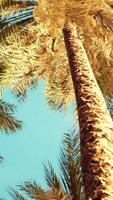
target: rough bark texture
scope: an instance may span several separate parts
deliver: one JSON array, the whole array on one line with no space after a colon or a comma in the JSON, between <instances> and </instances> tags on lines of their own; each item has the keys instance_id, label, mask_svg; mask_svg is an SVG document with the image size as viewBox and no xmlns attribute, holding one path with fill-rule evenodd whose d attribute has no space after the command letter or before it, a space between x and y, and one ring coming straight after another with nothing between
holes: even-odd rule
<instances>
[{"instance_id":1,"label":"rough bark texture","mask_svg":"<svg viewBox=\"0 0 113 200\"><path fill-rule=\"evenodd\" d=\"M113 200L113 123L108 110L104 99L100 89L95 78L92 70L87 56L84 48L81 41L78 37L76 27L71 24L67 24L63 30L65 43L67 51L73 83L76 96L78 110L78 114L80 127L81 155L81 164L83 176L83 180L85 188L85 199L88 200L94 199L97 200Z\"/></svg>"}]
</instances>

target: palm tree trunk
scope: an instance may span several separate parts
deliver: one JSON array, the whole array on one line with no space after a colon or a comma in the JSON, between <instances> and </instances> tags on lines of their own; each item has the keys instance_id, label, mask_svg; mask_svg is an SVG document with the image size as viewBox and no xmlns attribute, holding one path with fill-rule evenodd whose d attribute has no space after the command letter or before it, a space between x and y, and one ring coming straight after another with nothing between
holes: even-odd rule
<instances>
[{"instance_id":1,"label":"palm tree trunk","mask_svg":"<svg viewBox=\"0 0 113 200\"><path fill-rule=\"evenodd\" d=\"M68 58L75 92L76 96L77 105L80 130L81 155L81 164L83 176L83 180L85 188L85 196L86 200L104 200L113 200L113 123L102 94L100 89L95 78L90 64L86 53L82 43L77 34L76 27L71 24L67 24L63 29L65 44L67 51Z\"/></svg>"}]
</instances>

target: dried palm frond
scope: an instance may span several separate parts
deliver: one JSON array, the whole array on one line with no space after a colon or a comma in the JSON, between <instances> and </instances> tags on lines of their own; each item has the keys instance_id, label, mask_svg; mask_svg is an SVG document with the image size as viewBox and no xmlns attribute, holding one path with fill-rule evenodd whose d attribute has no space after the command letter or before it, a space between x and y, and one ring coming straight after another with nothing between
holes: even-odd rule
<instances>
[{"instance_id":1,"label":"dried palm frond","mask_svg":"<svg viewBox=\"0 0 113 200\"><path fill-rule=\"evenodd\" d=\"M33 11L34 7L32 6L28 6L27 8L21 9L20 10L17 6L17 10L18 11L14 10L15 6L14 7L14 9L12 5L11 8L14 11L10 12L12 11L8 9L7 11L6 9L6 13L3 9L3 13L1 13L2 16L0 20L0 33L2 38L2 36L3 32L7 30L10 26L11 28L11 26L16 24L16 25L26 21L30 19L33 19Z\"/></svg>"},{"instance_id":2,"label":"dried palm frond","mask_svg":"<svg viewBox=\"0 0 113 200\"><path fill-rule=\"evenodd\" d=\"M27 35L22 32L18 34L17 38L17 33L10 35L9 34L6 38L5 43L8 43L7 48L4 48L4 40L0 45L0 51L1 53L0 58L2 65L1 78L1 88L8 87L12 89L15 94L19 96L20 95L26 92L27 88L32 85L36 85L37 80L38 80L45 76L47 70L43 67L45 66L40 65L40 58L39 60L36 52L38 52L38 44L37 46L38 40L36 44L31 44L32 39L36 39L32 37L32 29L31 31L31 35ZM26 41L29 37L29 42L30 44L25 45ZM10 58L6 57L10 52ZM20 36L22 33L22 38L20 41Z\"/></svg>"}]
</instances>

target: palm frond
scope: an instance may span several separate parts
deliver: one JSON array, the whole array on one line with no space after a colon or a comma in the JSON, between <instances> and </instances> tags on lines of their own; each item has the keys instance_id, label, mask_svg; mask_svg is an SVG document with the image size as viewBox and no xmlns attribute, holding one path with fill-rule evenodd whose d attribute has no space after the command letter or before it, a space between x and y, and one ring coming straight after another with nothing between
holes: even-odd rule
<instances>
[{"instance_id":1,"label":"palm frond","mask_svg":"<svg viewBox=\"0 0 113 200\"><path fill-rule=\"evenodd\" d=\"M44 175L45 173L45 178L46 182L50 189L51 188L60 188L61 186L60 182L55 172L53 167L52 166L52 165L48 160L47 164L44 164L44 173L45 171Z\"/></svg>"},{"instance_id":2,"label":"palm frond","mask_svg":"<svg viewBox=\"0 0 113 200\"><path fill-rule=\"evenodd\" d=\"M17 191L13 188L9 187L8 194L9 192L9 194L12 198L12 200L28 200L24 197Z\"/></svg>"},{"instance_id":3,"label":"palm frond","mask_svg":"<svg viewBox=\"0 0 113 200\"><path fill-rule=\"evenodd\" d=\"M25 182L24 185L21 185L19 186L21 191L25 192L27 195L27 196L36 200L51 200L56 199L54 194L50 191L44 191L41 187L36 184L36 182L30 183L32 182Z\"/></svg>"},{"instance_id":4,"label":"palm frond","mask_svg":"<svg viewBox=\"0 0 113 200\"><path fill-rule=\"evenodd\" d=\"M9 27L11 27L13 25L21 23L26 21L30 19L33 19L33 11L34 7L32 6L28 6L27 8L21 9L20 9L16 12L13 11L12 13L5 16L2 16L1 20L0 21L0 32L3 33L3 31Z\"/></svg>"},{"instance_id":5,"label":"palm frond","mask_svg":"<svg viewBox=\"0 0 113 200\"><path fill-rule=\"evenodd\" d=\"M52 192L55 197L56 195L56 199L63 200L63 199L68 200L69 198L69 194L64 193L61 186L60 179L59 181L58 177L55 172L53 166L52 168L52 164L48 161L48 164L44 164L45 178L46 181L48 186L49 186L51 192Z\"/></svg>"},{"instance_id":6,"label":"palm frond","mask_svg":"<svg viewBox=\"0 0 113 200\"><path fill-rule=\"evenodd\" d=\"M95 18L101 22L102 26L112 31L113 31L113 10L112 9L110 10L111 9L107 10L102 10L104 9L100 10L96 13Z\"/></svg>"},{"instance_id":7,"label":"palm frond","mask_svg":"<svg viewBox=\"0 0 113 200\"><path fill-rule=\"evenodd\" d=\"M74 95L72 82L70 76L70 72L67 64L66 66L65 64L65 68L61 66L60 65L60 61L59 64L58 69L57 66L52 69L50 75L46 82L46 86L45 90L46 94L45 93L46 97L49 107L53 109L58 110L66 109L71 101L74 99ZM55 56L59 56L58 54ZM66 62L66 60L63 61Z\"/></svg>"},{"instance_id":8,"label":"palm frond","mask_svg":"<svg viewBox=\"0 0 113 200\"><path fill-rule=\"evenodd\" d=\"M19 129L21 129L22 125L21 127L21 121L17 120L13 115L14 114L15 106L11 104L3 102L4 101L0 100L0 128L2 132L3 130L7 133L14 132Z\"/></svg>"},{"instance_id":9,"label":"palm frond","mask_svg":"<svg viewBox=\"0 0 113 200\"><path fill-rule=\"evenodd\" d=\"M37 184L34 180L34 182L26 182L22 185L19 185L20 190L26 193L28 197L35 199L37 195L37 194L41 194L45 191L38 185Z\"/></svg>"},{"instance_id":10,"label":"palm frond","mask_svg":"<svg viewBox=\"0 0 113 200\"><path fill-rule=\"evenodd\" d=\"M45 164L44 166L45 172L45 178L48 185L56 194L59 194L59 197L62 198L67 194L67 198L72 198L72 200L82 200L84 199L84 195L82 179L80 163L80 150L79 137L77 134L76 136L73 134L65 134L65 138L61 150L60 164L61 170L61 179L58 179L58 178L51 164L48 161L48 165Z\"/></svg>"},{"instance_id":11,"label":"palm frond","mask_svg":"<svg viewBox=\"0 0 113 200\"><path fill-rule=\"evenodd\" d=\"M61 153L60 164L62 175L61 173L61 178L63 186L67 194L68 192L72 197L73 200L83 199L83 186L81 173L80 162L80 148L78 135L74 136L73 136L69 134L65 134L65 136L64 145L62 149L61 147Z\"/></svg>"},{"instance_id":12,"label":"palm frond","mask_svg":"<svg viewBox=\"0 0 113 200\"><path fill-rule=\"evenodd\" d=\"M11 89L13 93L20 97L22 93L22 95L26 93L27 89L31 86L36 86L38 80L47 78L46 77L49 69L49 61L45 55L46 54L45 49L41 46L40 48L39 44L39 40L40 36L36 36L37 32L41 34L42 30L39 26L33 23L31 25L27 24L24 26L20 27L20 29L12 34L6 36L2 41L0 45L0 57L2 69L0 75L0 88L3 89L7 87ZM38 51L40 53L41 57L37 56ZM44 54L43 63L42 65L42 58L41 58ZM41 45L45 46L45 40ZM41 52L41 47L44 50L42 51Z\"/></svg>"}]
</instances>

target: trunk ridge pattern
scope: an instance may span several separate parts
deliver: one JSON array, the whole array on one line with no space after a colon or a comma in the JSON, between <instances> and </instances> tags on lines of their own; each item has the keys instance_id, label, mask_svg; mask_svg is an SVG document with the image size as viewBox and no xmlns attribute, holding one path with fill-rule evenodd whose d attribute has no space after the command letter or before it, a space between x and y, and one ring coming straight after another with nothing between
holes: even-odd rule
<instances>
[{"instance_id":1,"label":"trunk ridge pattern","mask_svg":"<svg viewBox=\"0 0 113 200\"><path fill-rule=\"evenodd\" d=\"M80 129L81 156L81 164L83 176L83 180L85 188L85 200L113 200L113 122L110 115L105 102L104 98L96 80L92 70L86 53L81 40L79 39L75 24L74 27L71 23L67 23L63 29L65 45L66 45L68 60L69 60L70 68L71 73L77 102L78 114Z\"/></svg>"}]
</instances>

